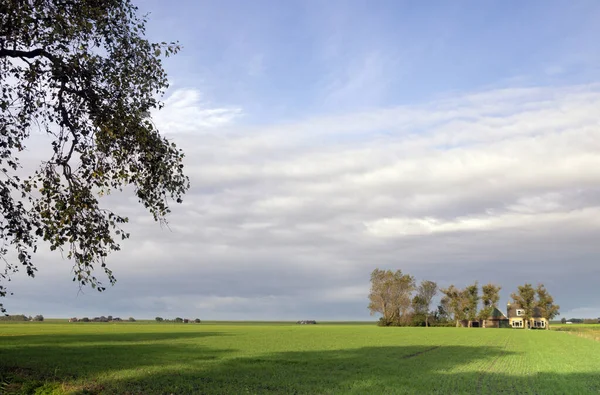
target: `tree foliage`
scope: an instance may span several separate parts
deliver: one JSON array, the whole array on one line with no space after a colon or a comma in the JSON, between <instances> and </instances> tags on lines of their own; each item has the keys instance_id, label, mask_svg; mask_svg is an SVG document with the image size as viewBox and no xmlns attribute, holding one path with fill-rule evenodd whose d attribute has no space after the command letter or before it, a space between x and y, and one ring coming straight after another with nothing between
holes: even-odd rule
<instances>
[{"instance_id":1,"label":"tree foliage","mask_svg":"<svg viewBox=\"0 0 600 395\"><path fill-rule=\"evenodd\" d=\"M536 299L536 292L532 285L528 283L518 287L518 292L510 294L514 303L518 304L523 311L522 315L524 322L530 322L530 320L533 316L535 308L537 304Z\"/></svg>"},{"instance_id":2,"label":"tree foliage","mask_svg":"<svg viewBox=\"0 0 600 395\"><path fill-rule=\"evenodd\" d=\"M407 274L403 274L401 270L396 271L375 269L371 275L371 288L369 296L370 303L368 307L370 311L371 315L378 313L382 314L382 324L389 325L402 319L410 308L412 303L411 294L415 287L415 278Z\"/></svg>"},{"instance_id":3,"label":"tree foliage","mask_svg":"<svg viewBox=\"0 0 600 395\"><path fill-rule=\"evenodd\" d=\"M104 290L94 271L100 268L112 285L116 279L104 260L108 254L119 249L119 240L130 236L120 228L128 219L100 206L99 197L130 185L138 199L159 222L169 213L169 200L179 201L190 185L183 171L183 153L171 142L161 136L149 117L150 112L161 107L158 98L169 85L160 58L176 53L179 48L175 43L151 43L144 38L146 18L137 16L137 8L128 0L5 0L0 3L0 239L2 246L10 246L16 259L9 258L9 248L0 246L0 256L7 265L0 278L6 280L22 266L32 278L36 270L32 257L41 238L53 249L64 250L74 264L74 282ZM23 176L19 157L31 135L36 133L50 136L51 154L34 173ZM0 296L6 296L6 288L0 284Z\"/></svg>"},{"instance_id":4,"label":"tree foliage","mask_svg":"<svg viewBox=\"0 0 600 395\"><path fill-rule=\"evenodd\" d=\"M536 290L538 300L537 301L537 306L539 309L542 316L547 319L549 325L550 320L554 319L559 313L560 306L554 304L554 300L545 287L544 284L539 284Z\"/></svg>"},{"instance_id":5,"label":"tree foliage","mask_svg":"<svg viewBox=\"0 0 600 395\"><path fill-rule=\"evenodd\" d=\"M482 304L482 309L480 310L479 317L481 320L485 320L489 318L492 314L498 303L500 298L499 293L502 287L491 283L487 284L482 286L482 294L481 298Z\"/></svg>"},{"instance_id":6,"label":"tree foliage","mask_svg":"<svg viewBox=\"0 0 600 395\"><path fill-rule=\"evenodd\" d=\"M447 301L448 310L450 311L455 321L457 328L461 321L467 318L468 301L465 291L460 289L453 285L449 285L451 286L440 290L444 294Z\"/></svg>"},{"instance_id":7,"label":"tree foliage","mask_svg":"<svg viewBox=\"0 0 600 395\"><path fill-rule=\"evenodd\" d=\"M449 303L450 304L449 298L447 296L443 296L440 300L440 302L435 312L434 317L436 322L446 324L451 320Z\"/></svg>"},{"instance_id":8,"label":"tree foliage","mask_svg":"<svg viewBox=\"0 0 600 395\"><path fill-rule=\"evenodd\" d=\"M425 315L425 326L429 326L429 311L430 307L433 297L437 294L438 288L437 283L429 280L422 280L417 289L417 294L413 300L413 304L415 307L415 312Z\"/></svg>"},{"instance_id":9,"label":"tree foliage","mask_svg":"<svg viewBox=\"0 0 600 395\"><path fill-rule=\"evenodd\" d=\"M23 314L19 315L8 315L0 316L0 321L29 321L29 318Z\"/></svg>"},{"instance_id":10,"label":"tree foliage","mask_svg":"<svg viewBox=\"0 0 600 395\"><path fill-rule=\"evenodd\" d=\"M465 302L465 307L466 317L469 322L469 326L471 326L473 322L477 320L478 316L478 309L480 297L479 296L479 289L478 282L475 283L466 287L463 291Z\"/></svg>"}]
</instances>

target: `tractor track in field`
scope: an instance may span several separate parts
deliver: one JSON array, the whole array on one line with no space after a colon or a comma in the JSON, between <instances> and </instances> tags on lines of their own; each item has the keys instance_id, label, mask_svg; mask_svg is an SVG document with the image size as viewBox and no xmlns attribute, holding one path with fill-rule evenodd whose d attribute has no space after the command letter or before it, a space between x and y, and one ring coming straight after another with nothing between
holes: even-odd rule
<instances>
[{"instance_id":1,"label":"tractor track in field","mask_svg":"<svg viewBox=\"0 0 600 395\"><path fill-rule=\"evenodd\" d=\"M499 360L507 354L507 349L511 339L512 338L508 337L505 342L502 348L500 353L494 357L492 361L489 363L487 367L480 372L477 382L477 388L476 393L481 395L483 388L483 381L485 377L486 373L491 373Z\"/></svg>"},{"instance_id":2,"label":"tractor track in field","mask_svg":"<svg viewBox=\"0 0 600 395\"><path fill-rule=\"evenodd\" d=\"M400 359L408 359L413 358L440 348L440 346L436 346L424 350L407 355L404 356Z\"/></svg>"}]
</instances>

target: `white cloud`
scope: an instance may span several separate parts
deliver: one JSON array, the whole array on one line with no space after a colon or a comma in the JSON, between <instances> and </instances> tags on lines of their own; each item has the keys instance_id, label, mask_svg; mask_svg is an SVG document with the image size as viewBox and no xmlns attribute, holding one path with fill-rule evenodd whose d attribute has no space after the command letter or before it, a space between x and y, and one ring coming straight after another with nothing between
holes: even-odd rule
<instances>
[{"instance_id":1,"label":"white cloud","mask_svg":"<svg viewBox=\"0 0 600 395\"><path fill-rule=\"evenodd\" d=\"M139 312L168 311L178 305L177 314L215 318L288 317L327 318L333 310L339 318L367 318L366 301L369 273L376 267L394 268L447 285L455 281L459 286L474 280L499 282L503 287L504 297L525 281L546 283L566 312L584 304L586 299L599 296L592 278L597 278L598 234L600 227L600 85L559 88L506 89L445 98L426 104L309 119L294 123L251 128L232 122L235 111L228 113L227 122L205 117L198 94L182 91L162 110L163 128L171 122L174 131L202 131L209 127L215 133L183 133L172 137L185 151L192 188L183 205L174 207L170 231L148 223L134 201L118 199L118 205L130 214L132 241L110 258L120 290L110 290L106 298L134 297L149 301L137 304ZM39 272L49 271L58 278L63 263L50 262Z\"/></svg>"},{"instance_id":2,"label":"white cloud","mask_svg":"<svg viewBox=\"0 0 600 395\"><path fill-rule=\"evenodd\" d=\"M207 103L202 102L201 98L201 94L198 90L186 88L173 91L164 101L164 108L152 114L154 121L161 132L166 133L177 133L186 132L199 133L209 130L213 130L218 127L231 123L234 119L242 114L241 108L216 108L212 107Z\"/></svg>"},{"instance_id":3,"label":"white cloud","mask_svg":"<svg viewBox=\"0 0 600 395\"><path fill-rule=\"evenodd\" d=\"M396 237L414 235L428 235L438 233L467 232L493 231L503 229L513 229L534 230L549 227L559 228L566 223L577 222L577 226L583 227L591 231L600 230L600 207L595 207L574 211L547 213L542 212L523 214L510 213L498 215L491 214L476 216L457 217L447 221L431 217L417 218L385 218L365 224L368 233L377 237Z\"/></svg>"}]
</instances>

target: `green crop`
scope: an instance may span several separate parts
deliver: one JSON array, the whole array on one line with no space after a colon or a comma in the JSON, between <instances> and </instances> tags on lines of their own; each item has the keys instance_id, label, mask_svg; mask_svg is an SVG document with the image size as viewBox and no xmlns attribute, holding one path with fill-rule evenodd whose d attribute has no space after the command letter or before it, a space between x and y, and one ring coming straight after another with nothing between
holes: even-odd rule
<instances>
[{"instance_id":1,"label":"green crop","mask_svg":"<svg viewBox=\"0 0 600 395\"><path fill-rule=\"evenodd\" d=\"M27 394L240 394L244 393L311 394L331 393L400 394L493 394L504 393L535 394L598 393L600 389L600 342L557 331L465 328L384 328L371 325L312 325L244 323L212 324L129 323L9 323L0 325L0 388L4 393Z\"/></svg>"}]
</instances>

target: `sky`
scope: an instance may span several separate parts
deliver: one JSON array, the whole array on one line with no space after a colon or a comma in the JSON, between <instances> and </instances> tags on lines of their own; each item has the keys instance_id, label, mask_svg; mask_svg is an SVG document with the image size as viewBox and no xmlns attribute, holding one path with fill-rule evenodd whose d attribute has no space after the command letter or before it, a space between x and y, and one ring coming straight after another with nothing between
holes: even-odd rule
<instances>
[{"instance_id":1,"label":"sky","mask_svg":"<svg viewBox=\"0 0 600 395\"><path fill-rule=\"evenodd\" d=\"M71 262L42 248L34 257L39 270L34 280L21 273L9 285L14 295L2 301L10 312L57 317L110 315L135 318L184 317L212 320L374 320L367 310L370 272L376 268L398 270L443 286L493 282L502 286L501 306L518 285L544 283L561 307L561 317L600 317L600 242L600 52L598 48L600 3L596 1L325 1L176 1L149 0L137 2L141 12L149 12L148 37L155 41L180 41L182 51L164 63L171 81L163 109L152 115L161 132L184 149L191 188L181 205L174 205L167 229L154 222L129 192L109 196L105 204L130 218L131 239L107 260L119 282L104 293L79 288L72 280ZM42 161L43 141L30 141L28 155Z\"/></svg>"}]
</instances>

